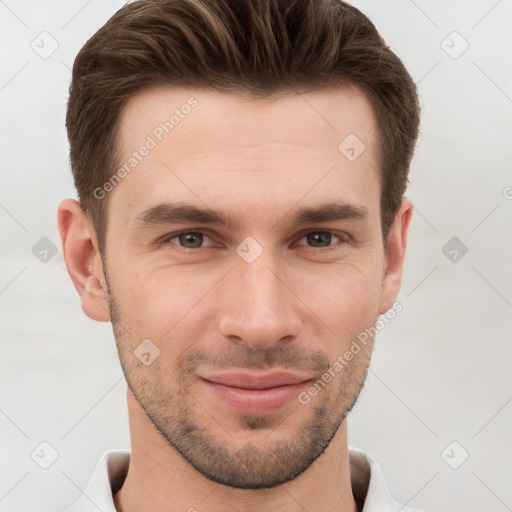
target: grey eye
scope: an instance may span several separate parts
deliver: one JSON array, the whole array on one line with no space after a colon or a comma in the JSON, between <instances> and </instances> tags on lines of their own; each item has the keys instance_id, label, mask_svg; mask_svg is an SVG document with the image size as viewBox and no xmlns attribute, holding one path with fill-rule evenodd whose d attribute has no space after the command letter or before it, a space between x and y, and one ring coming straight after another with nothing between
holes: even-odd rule
<instances>
[{"instance_id":1,"label":"grey eye","mask_svg":"<svg viewBox=\"0 0 512 512\"><path fill-rule=\"evenodd\" d=\"M301 239L306 239L308 245L312 247L329 247L334 237L341 240L339 236L331 232L327 231L316 231L305 234ZM303 243L298 245L304 245Z\"/></svg>"},{"instance_id":2,"label":"grey eye","mask_svg":"<svg viewBox=\"0 0 512 512\"><path fill-rule=\"evenodd\" d=\"M201 248L203 243L205 239L212 240L208 236L203 233L199 232L195 232L189 231L190 232L185 232L174 235L169 238L167 242L173 243L174 239L178 241L177 245L178 245L186 249L194 249Z\"/></svg>"}]
</instances>

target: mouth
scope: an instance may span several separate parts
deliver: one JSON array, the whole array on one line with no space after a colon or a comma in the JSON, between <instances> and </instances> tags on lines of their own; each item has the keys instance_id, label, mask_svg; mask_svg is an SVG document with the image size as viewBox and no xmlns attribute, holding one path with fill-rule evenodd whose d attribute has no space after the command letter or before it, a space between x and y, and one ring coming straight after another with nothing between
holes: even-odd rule
<instances>
[{"instance_id":1,"label":"mouth","mask_svg":"<svg viewBox=\"0 0 512 512\"><path fill-rule=\"evenodd\" d=\"M298 375L286 372L275 372L270 374L260 375L244 373L228 373L199 378L206 390L215 400L221 402L237 412L247 414L267 414L277 411L298 397L301 391L311 384L312 378L308 376Z\"/></svg>"}]
</instances>

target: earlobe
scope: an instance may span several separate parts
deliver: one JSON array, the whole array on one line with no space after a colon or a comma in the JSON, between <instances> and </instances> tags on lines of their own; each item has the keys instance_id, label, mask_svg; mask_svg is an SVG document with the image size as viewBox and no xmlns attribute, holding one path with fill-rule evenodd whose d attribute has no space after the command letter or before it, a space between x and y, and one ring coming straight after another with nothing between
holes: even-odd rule
<instances>
[{"instance_id":1,"label":"earlobe","mask_svg":"<svg viewBox=\"0 0 512 512\"><path fill-rule=\"evenodd\" d=\"M413 206L409 199L404 198L392 224L389 231L387 247L386 247L383 273L382 290L381 300L379 306L379 314L383 314L391 308L397 297L401 286L402 273L405 256L408 232L412 216Z\"/></svg>"},{"instance_id":2,"label":"earlobe","mask_svg":"<svg viewBox=\"0 0 512 512\"><path fill-rule=\"evenodd\" d=\"M90 220L76 200L66 199L60 203L58 210L58 224L64 258L68 272L74 285L80 296L83 310L91 318L98 321L110 321L109 307L107 300L106 289L101 258L94 229Z\"/></svg>"}]
</instances>

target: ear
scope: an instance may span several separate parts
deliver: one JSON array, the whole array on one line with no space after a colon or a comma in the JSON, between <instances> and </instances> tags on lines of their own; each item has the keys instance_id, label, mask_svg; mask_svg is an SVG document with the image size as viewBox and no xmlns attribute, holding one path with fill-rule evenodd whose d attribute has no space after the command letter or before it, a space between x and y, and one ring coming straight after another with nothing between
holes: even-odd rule
<instances>
[{"instance_id":1,"label":"ear","mask_svg":"<svg viewBox=\"0 0 512 512\"><path fill-rule=\"evenodd\" d=\"M389 231L384 263L381 300L379 306L379 314L383 314L391 308L399 292L401 283L403 265L406 249L408 231L412 216L413 206L409 199L404 198L392 224Z\"/></svg>"},{"instance_id":2,"label":"ear","mask_svg":"<svg viewBox=\"0 0 512 512\"><path fill-rule=\"evenodd\" d=\"M104 277L103 266L95 232L92 223L77 201L72 199L64 199L58 207L58 225L61 239L64 258L68 272L74 285L80 296L83 310L90 318L99 321L110 321L109 309L106 292L107 288Z\"/></svg>"}]
</instances>

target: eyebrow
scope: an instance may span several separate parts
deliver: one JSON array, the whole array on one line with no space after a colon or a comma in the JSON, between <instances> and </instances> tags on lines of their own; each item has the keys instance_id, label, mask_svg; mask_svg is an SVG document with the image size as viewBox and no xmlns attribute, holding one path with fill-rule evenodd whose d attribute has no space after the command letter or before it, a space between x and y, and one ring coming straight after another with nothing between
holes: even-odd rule
<instances>
[{"instance_id":1,"label":"eyebrow","mask_svg":"<svg viewBox=\"0 0 512 512\"><path fill-rule=\"evenodd\" d=\"M146 228L151 226L178 223L193 223L213 225L223 225L232 230L240 228L241 224L241 217L233 212L226 212L209 208L200 208L192 205L161 203L138 214L134 217L134 224L140 228ZM355 204L333 202L311 207L303 207L292 210L283 216L275 225L281 222L292 225L299 225L303 224L345 220L363 220L368 218L368 211L364 206Z\"/></svg>"}]
</instances>

